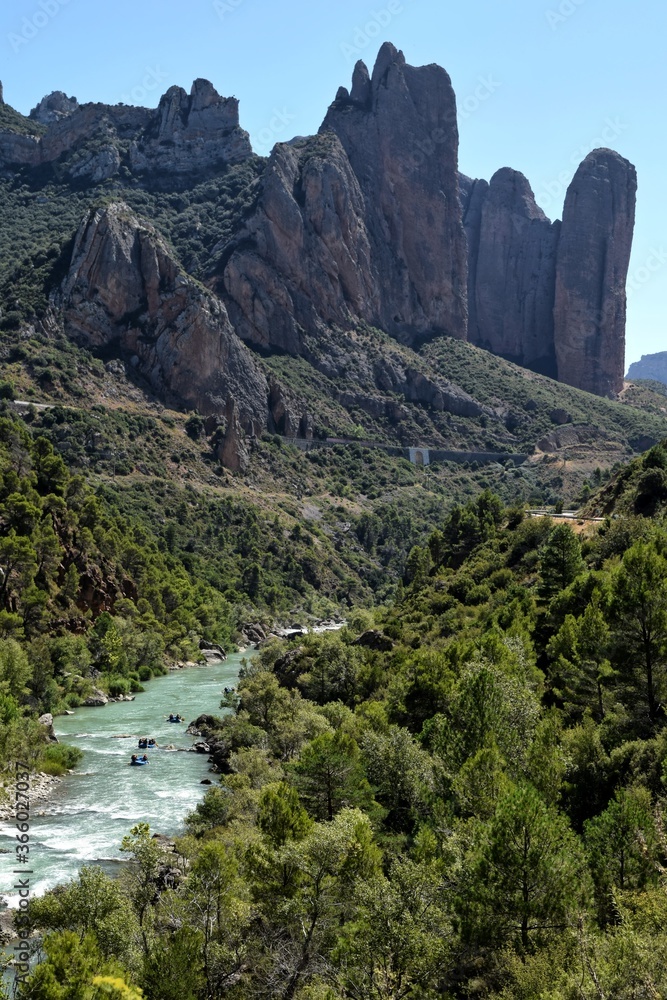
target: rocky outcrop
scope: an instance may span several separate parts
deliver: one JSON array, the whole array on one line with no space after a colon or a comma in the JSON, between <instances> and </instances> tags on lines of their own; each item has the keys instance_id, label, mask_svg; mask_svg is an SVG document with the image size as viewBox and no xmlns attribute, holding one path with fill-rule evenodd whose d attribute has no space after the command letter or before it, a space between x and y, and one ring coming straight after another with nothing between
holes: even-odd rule
<instances>
[{"instance_id":1,"label":"rocky outcrop","mask_svg":"<svg viewBox=\"0 0 667 1000\"><path fill-rule=\"evenodd\" d=\"M242 231L223 252L220 272L214 285L224 297L236 330L243 339L263 347L277 348L296 355L305 353L304 335L324 335L329 324L351 327L360 319L371 321L379 312L379 290L371 262L371 251L364 218L365 208L359 185L339 140L333 134L275 147L263 178L258 207Z\"/></svg>"},{"instance_id":2,"label":"rocky outcrop","mask_svg":"<svg viewBox=\"0 0 667 1000\"><path fill-rule=\"evenodd\" d=\"M81 225L76 238L69 271L57 298L63 308L67 335L94 348L116 345L162 397L204 413L222 413L233 403L239 424L250 432L259 432L266 426L268 385L257 363L232 330L224 305L191 278L184 274L155 230L140 220L121 202L91 213Z\"/></svg>"},{"instance_id":3,"label":"rocky outcrop","mask_svg":"<svg viewBox=\"0 0 667 1000\"><path fill-rule=\"evenodd\" d=\"M643 379L656 381L667 384L667 352L660 352L655 354L643 355L639 361L632 363L629 367L627 374L627 379Z\"/></svg>"},{"instance_id":4,"label":"rocky outcrop","mask_svg":"<svg viewBox=\"0 0 667 1000\"><path fill-rule=\"evenodd\" d=\"M381 652L389 652L393 650L394 644L392 640L379 630L368 630L353 641L352 645L362 647Z\"/></svg>"},{"instance_id":5,"label":"rocky outcrop","mask_svg":"<svg viewBox=\"0 0 667 1000\"><path fill-rule=\"evenodd\" d=\"M236 98L222 98L209 81L199 79L194 82L189 96L181 87L172 87L162 98L156 113L144 135L133 142L130 148L130 167L137 172L155 172L181 176L214 172L228 164L241 162L253 155L248 134L240 128L238 102Z\"/></svg>"},{"instance_id":6,"label":"rocky outcrop","mask_svg":"<svg viewBox=\"0 0 667 1000\"><path fill-rule=\"evenodd\" d=\"M463 338L466 331L465 239L458 196L456 107L449 77L439 67L412 68L392 45L383 46L371 78L363 63L356 67L351 94L341 87L317 137L276 145L267 167L256 211L243 230L222 253L216 286L225 297L234 324L244 340L296 354L305 352L305 337L324 334L331 325L350 328L362 321L381 328L408 344L441 332Z\"/></svg>"},{"instance_id":7,"label":"rocky outcrop","mask_svg":"<svg viewBox=\"0 0 667 1000\"><path fill-rule=\"evenodd\" d=\"M615 395L622 389L624 364L625 288L634 224L636 174L632 164L608 150L596 150L583 160L567 193L562 223L551 223L537 205L527 179L521 174L506 167L496 173L490 183L459 178L468 249L469 340L514 362L599 395Z\"/></svg>"},{"instance_id":8,"label":"rocky outcrop","mask_svg":"<svg viewBox=\"0 0 667 1000\"><path fill-rule=\"evenodd\" d=\"M618 154L608 149L598 149L588 155L579 168L567 192L558 249L554 317L554 334L559 380L600 395L616 395L623 388L626 308L626 283L633 237L637 183L635 167Z\"/></svg>"},{"instance_id":9,"label":"rocky outcrop","mask_svg":"<svg viewBox=\"0 0 667 1000\"><path fill-rule=\"evenodd\" d=\"M240 424L236 402L231 398L227 404L226 421L226 431L218 449L218 458L224 467L235 473L246 473L250 459L245 442L245 438Z\"/></svg>"},{"instance_id":10,"label":"rocky outcrop","mask_svg":"<svg viewBox=\"0 0 667 1000\"><path fill-rule=\"evenodd\" d=\"M381 278L377 325L407 344L439 332L465 340L467 320L466 274L466 247L458 190L458 134L455 95L448 74L438 66L411 67L402 54L387 42L380 51L371 77L364 63L356 65L350 94L342 87L320 130L337 134L357 177L365 202L365 218L374 269Z\"/></svg>"},{"instance_id":11,"label":"rocky outcrop","mask_svg":"<svg viewBox=\"0 0 667 1000\"><path fill-rule=\"evenodd\" d=\"M206 273L211 295L181 271L156 233L116 208L90 218L78 235L74 266L64 288L67 329L93 346L117 341L156 390L170 398L220 417L233 402L223 450L240 469L245 464L243 437L265 427L289 437L311 437L314 420L294 394L265 380L257 364L235 336L259 349L301 356L334 383L339 402L395 423L404 417L401 401L381 399L378 393L400 393L408 401L462 416L481 416L486 410L456 387L390 359L392 348L372 354L359 347L359 339L371 326L412 347L442 334L466 340L536 371L598 394L613 395L622 387L625 319L625 284L633 231L636 178L633 166L610 150L596 150L583 161L568 192L562 223L550 221L538 207L526 177L510 168L500 169L489 182L459 176L455 96L447 73L438 66L411 67L389 42L381 48L372 74L362 61L355 68L350 89L340 87L317 135L276 144L259 182L244 189L243 204L251 205L237 229L214 246ZM85 186L128 175L136 183L175 190L195 184L253 156L247 133L240 128L237 99L221 97L208 81L198 79L189 92L172 86L154 109L78 103L60 91L45 97L26 120L5 107L0 135L0 170L51 165L55 176Z\"/></svg>"},{"instance_id":12,"label":"rocky outcrop","mask_svg":"<svg viewBox=\"0 0 667 1000\"><path fill-rule=\"evenodd\" d=\"M528 180L519 172L504 167L494 175L490 183L462 178L462 194L469 258L468 286L469 318L468 337L469 341L519 364L552 377L556 376L553 323L556 255L560 223L551 223L536 203Z\"/></svg>"},{"instance_id":13,"label":"rocky outcrop","mask_svg":"<svg viewBox=\"0 0 667 1000\"><path fill-rule=\"evenodd\" d=\"M32 109L29 117L44 125L50 125L72 115L80 107L75 97L68 97L63 91L56 91L42 99L36 107Z\"/></svg>"},{"instance_id":14,"label":"rocky outcrop","mask_svg":"<svg viewBox=\"0 0 667 1000\"><path fill-rule=\"evenodd\" d=\"M31 112L31 120L47 127L45 134L32 136L0 131L0 167L57 165L59 176L96 183L116 175L124 164L136 174L149 174L152 185L187 183L209 176L229 165L241 162L253 155L248 134L240 126L236 98L222 98L208 81L196 80L189 95L182 88L173 87L162 98L156 110L119 105L111 106L95 103L81 104L59 91L46 97Z\"/></svg>"}]
</instances>

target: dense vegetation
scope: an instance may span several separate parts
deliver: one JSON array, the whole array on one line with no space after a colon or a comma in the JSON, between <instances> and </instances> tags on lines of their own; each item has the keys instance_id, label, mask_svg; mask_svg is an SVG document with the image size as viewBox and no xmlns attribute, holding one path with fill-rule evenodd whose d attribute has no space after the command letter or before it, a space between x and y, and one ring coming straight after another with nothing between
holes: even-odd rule
<instances>
[{"instance_id":1,"label":"dense vegetation","mask_svg":"<svg viewBox=\"0 0 667 1000\"><path fill-rule=\"evenodd\" d=\"M270 644L247 666L224 718L199 720L222 776L188 820L188 830L169 855L141 824L133 829L122 846L135 860L117 882L86 868L76 882L31 904L32 923L46 933L42 962L21 995L42 1000L102 996L92 977L109 977L121 988L149 999L276 996L304 1000L351 998L491 997L559 1000L658 997L667 991L667 833L663 817L667 771L667 531L661 517L611 517L598 526L527 517L487 491L442 518L424 545L412 548L396 601L373 612L358 610L343 633ZM663 469L664 448L658 446L643 459L644 470Z\"/></svg>"},{"instance_id":2,"label":"dense vegetation","mask_svg":"<svg viewBox=\"0 0 667 1000\"><path fill-rule=\"evenodd\" d=\"M200 643L231 645L241 625L250 619L328 612L339 607L344 595L364 600L368 589L334 553L324 532L318 537L238 497L209 496L156 477L123 488L111 475L92 489L59 453L63 425L74 425L65 454L75 463L79 441L90 440L91 419L53 410L21 420L6 409L0 420L0 764L20 756L40 766L45 762L37 715L79 705L98 688L113 696L140 690L142 682L165 670L170 662L198 658ZM159 448L159 424L144 417L119 417L139 434L145 432ZM98 442L93 458L120 465Z\"/></svg>"}]
</instances>

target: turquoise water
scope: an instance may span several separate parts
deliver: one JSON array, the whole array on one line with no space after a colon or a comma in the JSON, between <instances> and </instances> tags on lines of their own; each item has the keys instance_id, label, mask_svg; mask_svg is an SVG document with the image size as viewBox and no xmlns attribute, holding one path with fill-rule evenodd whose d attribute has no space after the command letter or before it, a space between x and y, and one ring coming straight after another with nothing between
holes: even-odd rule
<instances>
[{"instance_id":1,"label":"turquoise water","mask_svg":"<svg viewBox=\"0 0 667 1000\"><path fill-rule=\"evenodd\" d=\"M223 688L236 685L242 655L230 655L227 662L185 669L151 681L133 702L113 703L101 708L78 708L73 716L56 717L55 728L59 741L79 747L85 756L73 774L66 776L48 801L35 803L31 812L30 851L31 891L35 896L75 876L83 864L100 863L111 872L125 856L118 850L123 837L136 822L148 822L154 832L172 835L182 830L184 818L206 794L202 779L210 777L207 755L154 749L147 751L151 762L145 767L128 767L131 754L137 751L137 736L154 736L159 744L188 749L196 739L185 734L186 726L202 713L219 714ZM15 828L0 824L0 848L10 849L11 855L0 854L0 891L12 906L15 902L10 891L15 879L9 868L14 869ZM187 720L184 724L170 724L165 718L170 712L179 713Z\"/></svg>"}]
</instances>

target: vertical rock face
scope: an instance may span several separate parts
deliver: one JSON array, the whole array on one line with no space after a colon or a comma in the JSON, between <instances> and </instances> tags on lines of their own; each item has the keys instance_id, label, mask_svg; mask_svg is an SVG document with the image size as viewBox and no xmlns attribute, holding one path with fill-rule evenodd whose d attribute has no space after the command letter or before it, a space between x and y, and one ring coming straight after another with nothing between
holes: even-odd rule
<instances>
[{"instance_id":1,"label":"vertical rock face","mask_svg":"<svg viewBox=\"0 0 667 1000\"><path fill-rule=\"evenodd\" d=\"M226 300L232 321L243 340L297 354L302 353L304 334L323 333L329 324L352 325L358 317L372 322L379 312L379 295L364 218L364 202L354 173L337 137L330 135L293 144L280 144L273 150L262 184L258 208L226 252L223 273L216 286Z\"/></svg>"},{"instance_id":2,"label":"vertical rock face","mask_svg":"<svg viewBox=\"0 0 667 1000\"><path fill-rule=\"evenodd\" d=\"M579 168L567 193L558 250L554 319L554 331L559 380L600 395L614 395L623 388L626 306L626 283L633 236L637 182L635 167L618 154L608 149L598 149L588 155Z\"/></svg>"},{"instance_id":3,"label":"vertical rock face","mask_svg":"<svg viewBox=\"0 0 667 1000\"><path fill-rule=\"evenodd\" d=\"M403 54L388 43L382 46L371 77L363 62L356 66L351 93L342 89L323 122L321 132L333 131L339 138L353 168L365 200L365 216L374 268L381 278L379 326L406 343L437 332L465 339L467 323L466 248L458 190L458 134L455 97L448 74L436 65L415 68L406 64Z\"/></svg>"},{"instance_id":4,"label":"vertical rock face","mask_svg":"<svg viewBox=\"0 0 667 1000\"><path fill-rule=\"evenodd\" d=\"M348 328L364 320L409 344L440 332L465 339L467 318L466 249L458 190L456 105L448 75L438 67L411 68L392 45L384 45L371 77L363 62L355 68L351 93L341 87L317 137L276 145L268 163L255 213L223 253L214 285L224 297L236 328L244 340L298 354L304 350L304 336L323 335L332 324Z\"/></svg>"},{"instance_id":5,"label":"vertical rock face","mask_svg":"<svg viewBox=\"0 0 667 1000\"><path fill-rule=\"evenodd\" d=\"M70 269L59 294L68 335L93 347L117 344L155 389L167 399L211 415L233 408L236 424L252 433L263 430L267 420L268 384L254 358L234 333L222 303L183 273L156 232L136 218L126 204L117 203L89 215L82 224L76 238Z\"/></svg>"},{"instance_id":6,"label":"vertical rock face","mask_svg":"<svg viewBox=\"0 0 667 1000\"><path fill-rule=\"evenodd\" d=\"M537 205L527 179L519 172L504 167L496 173L490 183L461 179L466 233L468 242L469 341L520 364L555 378L553 311L555 287L555 263L559 224L552 224Z\"/></svg>"}]
</instances>

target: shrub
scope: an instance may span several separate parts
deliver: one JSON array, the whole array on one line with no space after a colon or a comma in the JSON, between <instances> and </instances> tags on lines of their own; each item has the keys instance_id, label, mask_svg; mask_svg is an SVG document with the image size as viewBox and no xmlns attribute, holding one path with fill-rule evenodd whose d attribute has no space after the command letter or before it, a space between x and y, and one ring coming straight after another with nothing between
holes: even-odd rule
<instances>
[{"instance_id":1,"label":"shrub","mask_svg":"<svg viewBox=\"0 0 667 1000\"><path fill-rule=\"evenodd\" d=\"M61 776L76 766L83 759L83 753L79 748L60 743L54 743L47 746L42 753L38 765L38 769L47 774L55 776Z\"/></svg>"},{"instance_id":2,"label":"shrub","mask_svg":"<svg viewBox=\"0 0 667 1000\"><path fill-rule=\"evenodd\" d=\"M131 681L127 678L115 675L112 675L107 678L107 684L109 695L112 697L116 697L129 694L131 689Z\"/></svg>"}]
</instances>

